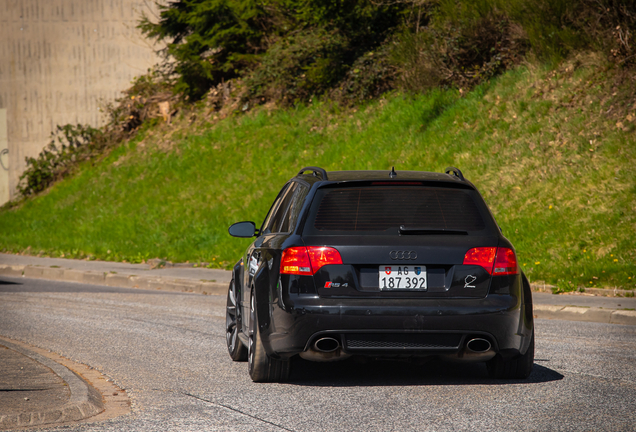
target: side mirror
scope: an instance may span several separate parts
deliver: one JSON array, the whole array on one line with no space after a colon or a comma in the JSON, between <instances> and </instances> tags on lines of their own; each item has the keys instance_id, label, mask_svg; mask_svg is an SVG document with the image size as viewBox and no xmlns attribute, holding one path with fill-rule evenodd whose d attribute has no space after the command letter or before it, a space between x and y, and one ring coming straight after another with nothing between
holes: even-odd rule
<instances>
[{"instance_id":1,"label":"side mirror","mask_svg":"<svg viewBox=\"0 0 636 432\"><path fill-rule=\"evenodd\" d=\"M244 221L242 222L238 222L234 224L229 227L228 231L231 236L242 238L249 238L254 237L257 233L256 227L254 222L248 221Z\"/></svg>"}]
</instances>

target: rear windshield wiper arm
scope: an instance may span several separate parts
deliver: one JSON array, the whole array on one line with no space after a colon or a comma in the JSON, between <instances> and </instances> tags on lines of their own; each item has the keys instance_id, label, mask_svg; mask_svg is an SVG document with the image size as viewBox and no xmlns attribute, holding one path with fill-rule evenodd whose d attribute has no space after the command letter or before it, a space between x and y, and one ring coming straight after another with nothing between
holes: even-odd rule
<instances>
[{"instance_id":1,"label":"rear windshield wiper arm","mask_svg":"<svg viewBox=\"0 0 636 432\"><path fill-rule=\"evenodd\" d=\"M412 235L468 235L468 232L464 230L446 229L435 228L419 227L408 227L401 225L398 230L399 234Z\"/></svg>"}]
</instances>

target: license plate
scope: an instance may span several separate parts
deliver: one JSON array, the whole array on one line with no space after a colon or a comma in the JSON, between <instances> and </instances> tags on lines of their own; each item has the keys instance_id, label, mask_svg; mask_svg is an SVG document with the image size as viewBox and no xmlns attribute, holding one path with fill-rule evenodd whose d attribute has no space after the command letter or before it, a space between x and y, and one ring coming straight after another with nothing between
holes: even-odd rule
<instances>
[{"instance_id":1,"label":"license plate","mask_svg":"<svg viewBox=\"0 0 636 432\"><path fill-rule=\"evenodd\" d=\"M414 290L427 291L427 283L426 266L388 266L379 266L379 286L381 290Z\"/></svg>"}]
</instances>

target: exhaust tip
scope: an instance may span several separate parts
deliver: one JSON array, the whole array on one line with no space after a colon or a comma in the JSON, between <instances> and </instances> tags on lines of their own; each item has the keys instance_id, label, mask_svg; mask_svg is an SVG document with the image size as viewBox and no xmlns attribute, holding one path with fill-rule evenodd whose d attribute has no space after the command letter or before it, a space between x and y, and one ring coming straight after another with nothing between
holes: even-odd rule
<instances>
[{"instance_id":1,"label":"exhaust tip","mask_svg":"<svg viewBox=\"0 0 636 432\"><path fill-rule=\"evenodd\" d=\"M481 353L489 351L491 348L491 344L488 340L481 338L474 338L469 340L467 344L467 348L472 352Z\"/></svg>"},{"instance_id":2,"label":"exhaust tip","mask_svg":"<svg viewBox=\"0 0 636 432\"><path fill-rule=\"evenodd\" d=\"M333 338L329 337L325 337L317 340L314 344L315 350L326 353L336 351L340 346L339 341Z\"/></svg>"}]
</instances>

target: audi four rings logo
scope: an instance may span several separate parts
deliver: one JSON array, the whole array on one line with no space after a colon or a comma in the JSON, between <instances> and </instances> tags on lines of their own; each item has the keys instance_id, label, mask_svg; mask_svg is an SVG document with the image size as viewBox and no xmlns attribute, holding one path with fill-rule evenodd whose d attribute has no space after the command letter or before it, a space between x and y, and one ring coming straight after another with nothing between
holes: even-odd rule
<instances>
[{"instance_id":1,"label":"audi four rings logo","mask_svg":"<svg viewBox=\"0 0 636 432\"><path fill-rule=\"evenodd\" d=\"M394 260L413 260L417 259L417 255L416 251L396 251L394 250L389 253L390 258Z\"/></svg>"}]
</instances>

